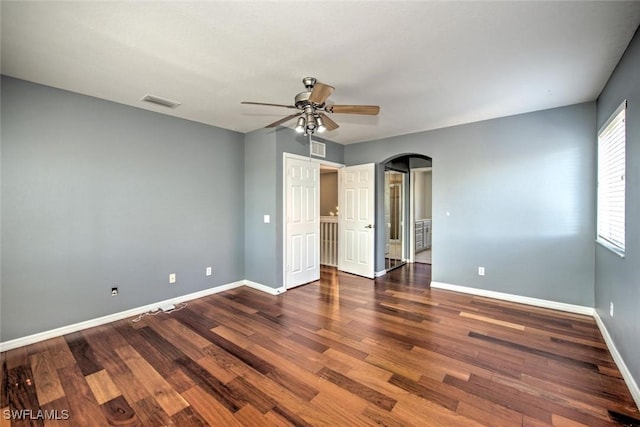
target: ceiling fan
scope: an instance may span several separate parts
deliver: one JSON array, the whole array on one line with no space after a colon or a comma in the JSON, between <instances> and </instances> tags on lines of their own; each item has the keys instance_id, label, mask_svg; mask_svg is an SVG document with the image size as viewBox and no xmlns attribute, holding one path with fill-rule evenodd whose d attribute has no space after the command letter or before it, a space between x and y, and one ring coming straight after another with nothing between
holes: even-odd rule
<instances>
[{"instance_id":1,"label":"ceiling fan","mask_svg":"<svg viewBox=\"0 0 640 427\"><path fill-rule=\"evenodd\" d=\"M295 96L294 105L288 105L245 101L241 104L260 105L281 107L299 110L295 113L285 117L264 127L271 128L276 127L297 117L297 122L295 128L296 132L306 135L310 135L317 131L320 133L326 130L330 131L336 129L340 126L328 116L327 113L344 114L352 114L375 115L379 113L380 107L371 105L336 105L327 103L327 100L335 88L317 81L314 77L304 77L302 81L307 90L300 93Z\"/></svg>"}]
</instances>

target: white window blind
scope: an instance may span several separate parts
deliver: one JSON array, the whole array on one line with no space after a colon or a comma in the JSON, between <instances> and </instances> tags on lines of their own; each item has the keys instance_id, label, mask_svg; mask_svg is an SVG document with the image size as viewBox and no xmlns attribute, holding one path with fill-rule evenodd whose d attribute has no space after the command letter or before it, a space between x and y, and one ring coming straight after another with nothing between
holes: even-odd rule
<instances>
[{"instance_id":1,"label":"white window blind","mask_svg":"<svg viewBox=\"0 0 640 427\"><path fill-rule=\"evenodd\" d=\"M613 114L598 134L598 176L597 199L597 240L601 243L620 255L624 255L625 247L625 154L626 128L625 123L626 103L625 100Z\"/></svg>"}]
</instances>

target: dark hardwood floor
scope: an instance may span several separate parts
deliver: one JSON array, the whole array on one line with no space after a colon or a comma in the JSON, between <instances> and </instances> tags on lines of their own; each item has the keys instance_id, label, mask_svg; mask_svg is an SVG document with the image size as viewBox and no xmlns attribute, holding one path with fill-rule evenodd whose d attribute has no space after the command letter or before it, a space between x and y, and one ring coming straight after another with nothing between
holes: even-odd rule
<instances>
[{"instance_id":1,"label":"dark hardwood floor","mask_svg":"<svg viewBox=\"0 0 640 427\"><path fill-rule=\"evenodd\" d=\"M173 313L145 317L137 324L128 319L2 353L2 385L0 426L8 425L231 426L329 425L334 426L462 426L485 425L508 426L600 426L638 423L639 414L592 318L430 288L430 264L406 265L374 281L323 269L321 280L275 297L244 287L189 302L187 307ZM5 420L10 415L30 415L31 420Z\"/></svg>"}]
</instances>

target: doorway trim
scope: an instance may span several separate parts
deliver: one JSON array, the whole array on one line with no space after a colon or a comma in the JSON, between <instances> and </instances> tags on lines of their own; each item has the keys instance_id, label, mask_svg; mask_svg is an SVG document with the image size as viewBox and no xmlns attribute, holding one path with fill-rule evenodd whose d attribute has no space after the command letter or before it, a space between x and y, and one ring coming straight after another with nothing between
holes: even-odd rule
<instances>
[{"instance_id":1,"label":"doorway trim","mask_svg":"<svg viewBox=\"0 0 640 427\"><path fill-rule=\"evenodd\" d=\"M287 246L286 242L287 224L286 211L287 207L286 174L286 158L308 161L321 165L330 166L339 169L345 166L344 164L334 162L322 159L285 152L283 152L282 173L282 222L282 267L282 286L278 289L282 292L286 292L288 288L287 287ZM320 206L318 206L318 216L320 213Z\"/></svg>"},{"instance_id":2,"label":"doorway trim","mask_svg":"<svg viewBox=\"0 0 640 427\"><path fill-rule=\"evenodd\" d=\"M419 172L425 172L432 171L432 166L429 167L425 167L410 169L411 176L410 191L410 244L409 257L406 261L410 263L415 263L415 258L416 254L415 247L415 193L415 184L416 182L414 173ZM433 217L432 220L433 223Z\"/></svg>"}]
</instances>

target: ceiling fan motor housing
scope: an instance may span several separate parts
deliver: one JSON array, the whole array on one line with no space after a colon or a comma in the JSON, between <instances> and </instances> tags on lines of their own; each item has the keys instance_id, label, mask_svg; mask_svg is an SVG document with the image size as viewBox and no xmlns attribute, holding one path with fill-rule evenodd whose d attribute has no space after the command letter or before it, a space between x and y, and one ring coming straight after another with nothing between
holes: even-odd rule
<instances>
[{"instance_id":1,"label":"ceiling fan motor housing","mask_svg":"<svg viewBox=\"0 0 640 427\"><path fill-rule=\"evenodd\" d=\"M310 105L314 109L321 109L324 107L324 103L321 104L313 103L309 100L311 93L310 91L306 91L300 93L296 95L295 99L295 103L296 108L303 110Z\"/></svg>"}]
</instances>

